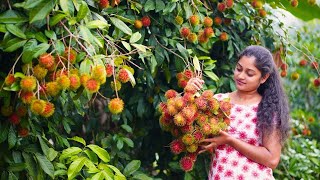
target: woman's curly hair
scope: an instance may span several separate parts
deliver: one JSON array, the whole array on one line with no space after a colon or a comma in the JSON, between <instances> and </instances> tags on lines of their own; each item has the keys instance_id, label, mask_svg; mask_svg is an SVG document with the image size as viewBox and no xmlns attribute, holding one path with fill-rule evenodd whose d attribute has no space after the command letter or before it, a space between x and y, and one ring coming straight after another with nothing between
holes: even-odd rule
<instances>
[{"instance_id":1,"label":"woman's curly hair","mask_svg":"<svg viewBox=\"0 0 320 180\"><path fill-rule=\"evenodd\" d=\"M255 65L260 71L263 78L268 74L270 74L268 78L264 83L260 85L258 89L258 93L263 97L260 103L259 103L257 115L258 120L257 125L258 130L262 133L263 136L267 136L276 129L278 132L281 144L285 144L284 143L288 136L290 128L289 119L289 109L286 95L283 88L278 71L273 59L271 52L267 49L261 46L252 45L254 46L249 46L239 55L239 59L244 56L251 57L255 57Z\"/></svg>"}]
</instances>

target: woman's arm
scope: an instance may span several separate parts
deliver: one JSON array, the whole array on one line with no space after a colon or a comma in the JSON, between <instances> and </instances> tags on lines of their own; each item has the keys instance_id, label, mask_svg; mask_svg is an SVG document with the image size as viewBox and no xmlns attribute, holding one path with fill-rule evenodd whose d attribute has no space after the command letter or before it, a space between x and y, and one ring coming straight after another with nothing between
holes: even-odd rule
<instances>
[{"instance_id":1,"label":"woman's arm","mask_svg":"<svg viewBox=\"0 0 320 180\"><path fill-rule=\"evenodd\" d=\"M249 159L266 166L271 168L274 169L276 168L280 160L281 148L282 147L279 140L279 136L277 135L277 131L273 131L268 137L264 137L262 141L263 146L255 146L234 137L230 136L227 132L221 131L219 136L202 140L202 142L206 142L210 144L201 147L205 148L200 152L200 153L208 150L212 148L215 148L220 145L227 144L233 147L234 148Z\"/></svg>"}]
</instances>

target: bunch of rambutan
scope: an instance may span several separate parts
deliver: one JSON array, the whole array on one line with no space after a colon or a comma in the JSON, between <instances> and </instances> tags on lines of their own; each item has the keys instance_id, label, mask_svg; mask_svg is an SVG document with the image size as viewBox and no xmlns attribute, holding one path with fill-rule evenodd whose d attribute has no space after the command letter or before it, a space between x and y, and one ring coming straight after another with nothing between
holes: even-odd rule
<instances>
[{"instance_id":1,"label":"bunch of rambutan","mask_svg":"<svg viewBox=\"0 0 320 180\"><path fill-rule=\"evenodd\" d=\"M171 152L176 155L183 153L185 154L180 161L180 167L185 171L191 171L197 158L197 155L200 150L200 140L217 135L219 131L227 129L230 122L229 117L231 108L231 104L228 99L219 102L214 96L214 93L210 90L206 90L201 93L196 90L194 86L189 84L184 87L184 93L179 93L172 89L165 92L166 102L161 102L158 108L161 114L159 120L160 126L163 130L171 133L175 138L170 144Z\"/></svg>"}]
</instances>

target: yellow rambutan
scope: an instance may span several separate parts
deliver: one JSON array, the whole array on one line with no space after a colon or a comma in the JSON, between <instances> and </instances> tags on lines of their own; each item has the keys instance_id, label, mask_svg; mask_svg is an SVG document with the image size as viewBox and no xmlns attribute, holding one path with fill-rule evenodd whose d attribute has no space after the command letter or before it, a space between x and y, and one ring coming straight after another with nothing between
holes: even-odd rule
<instances>
[{"instance_id":1,"label":"yellow rambutan","mask_svg":"<svg viewBox=\"0 0 320 180\"><path fill-rule=\"evenodd\" d=\"M188 133L186 135L185 133L182 137L182 142L186 145L190 145L194 143L195 141L194 136L192 134Z\"/></svg>"},{"instance_id":2,"label":"yellow rambutan","mask_svg":"<svg viewBox=\"0 0 320 180\"><path fill-rule=\"evenodd\" d=\"M185 125L186 125L186 120L182 114L181 113L177 113L179 114L174 115L174 123L176 126L180 126L181 127Z\"/></svg>"},{"instance_id":3,"label":"yellow rambutan","mask_svg":"<svg viewBox=\"0 0 320 180\"><path fill-rule=\"evenodd\" d=\"M37 84L37 81L35 77L33 76L25 76L25 77L21 79L20 84L21 89L25 91L32 91L36 88Z\"/></svg>"},{"instance_id":4,"label":"yellow rambutan","mask_svg":"<svg viewBox=\"0 0 320 180\"><path fill-rule=\"evenodd\" d=\"M108 107L111 113L114 114L118 114L122 112L124 108L124 103L122 99L118 98L114 98L113 100L112 98L108 104Z\"/></svg>"},{"instance_id":5,"label":"yellow rambutan","mask_svg":"<svg viewBox=\"0 0 320 180\"><path fill-rule=\"evenodd\" d=\"M104 65L97 65L92 68L91 77L92 78L96 80L101 84L104 84L106 81L106 69Z\"/></svg>"},{"instance_id":6,"label":"yellow rambutan","mask_svg":"<svg viewBox=\"0 0 320 180\"><path fill-rule=\"evenodd\" d=\"M60 93L61 89L58 83L59 82L54 81L46 83L46 93L51 96L54 97L58 95Z\"/></svg>"},{"instance_id":7,"label":"yellow rambutan","mask_svg":"<svg viewBox=\"0 0 320 180\"><path fill-rule=\"evenodd\" d=\"M40 81L46 77L48 70L40 65L39 63L38 65L36 65L33 69L33 75Z\"/></svg>"},{"instance_id":8,"label":"yellow rambutan","mask_svg":"<svg viewBox=\"0 0 320 180\"><path fill-rule=\"evenodd\" d=\"M42 113L40 113L40 115L47 118L53 115L54 111L55 111L55 107L54 104L53 104L50 102L46 101L45 104L44 109Z\"/></svg>"},{"instance_id":9,"label":"yellow rambutan","mask_svg":"<svg viewBox=\"0 0 320 180\"><path fill-rule=\"evenodd\" d=\"M196 152L198 148L198 144L195 143L187 146L186 147L187 152L192 153Z\"/></svg>"},{"instance_id":10,"label":"yellow rambutan","mask_svg":"<svg viewBox=\"0 0 320 180\"><path fill-rule=\"evenodd\" d=\"M69 78L70 82L70 86L69 87L70 90L77 90L80 86L81 85L80 80L80 76L79 78L78 74L70 74Z\"/></svg>"},{"instance_id":11,"label":"yellow rambutan","mask_svg":"<svg viewBox=\"0 0 320 180\"><path fill-rule=\"evenodd\" d=\"M38 99L36 99L32 101L31 104L30 108L31 112L37 115L41 114L43 113L45 109L46 103L44 100Z\"/></svg>"},{"instance_id":12,"label":"yellow rambutan","mask_svg":"<svg viewBox=\"0 0 320 180\"><path fill-rule=\"evenodd\" d=\"M56 82L60 85L61 89L64 90L68 89L70 86L70 80L68 76L66 75L61 75L61 76L57 78Z\"/></svg>"},{"instance_id":13,"label":"yellow rambutan","mask_svg":"<svg viewBox=\"0 0 320 180\"><path fill-rule=\"evenodd\" d=\"M80 78L81 85L84 87L86 86L86 82L90 79L90 75L86 73L85 73L81 75Z\"/></svg>"}]
</instances>

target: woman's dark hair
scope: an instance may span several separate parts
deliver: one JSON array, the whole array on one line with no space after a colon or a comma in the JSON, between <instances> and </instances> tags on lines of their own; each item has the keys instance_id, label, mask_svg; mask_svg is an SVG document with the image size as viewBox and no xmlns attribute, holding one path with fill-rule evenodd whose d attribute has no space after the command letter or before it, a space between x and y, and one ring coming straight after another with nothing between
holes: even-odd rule
<instances>
[{"instance_id":1,"label":"woman's dark hair","mask_svg":"<svg viewBox=\"0 0 320 180\"><path fill-rule=\"evenodd\" d=\"M278 71L273 59L271 52L267 49L261 46L249 46L240 54L239 59L244 56L251 57L255 57L255 65L260 71L263 78L268 74L270 74L268 78L264 83L260 85L258 89L258 93L263 97L260 103L259 103L257 115L258 120L257 125L258 130L263 134L261 135L267 136L277 128L281 144L283 144L287 138L290 129L289 120L289 110L288 106L287 97L284 92Z\"/></svg>"}]
</instances>

